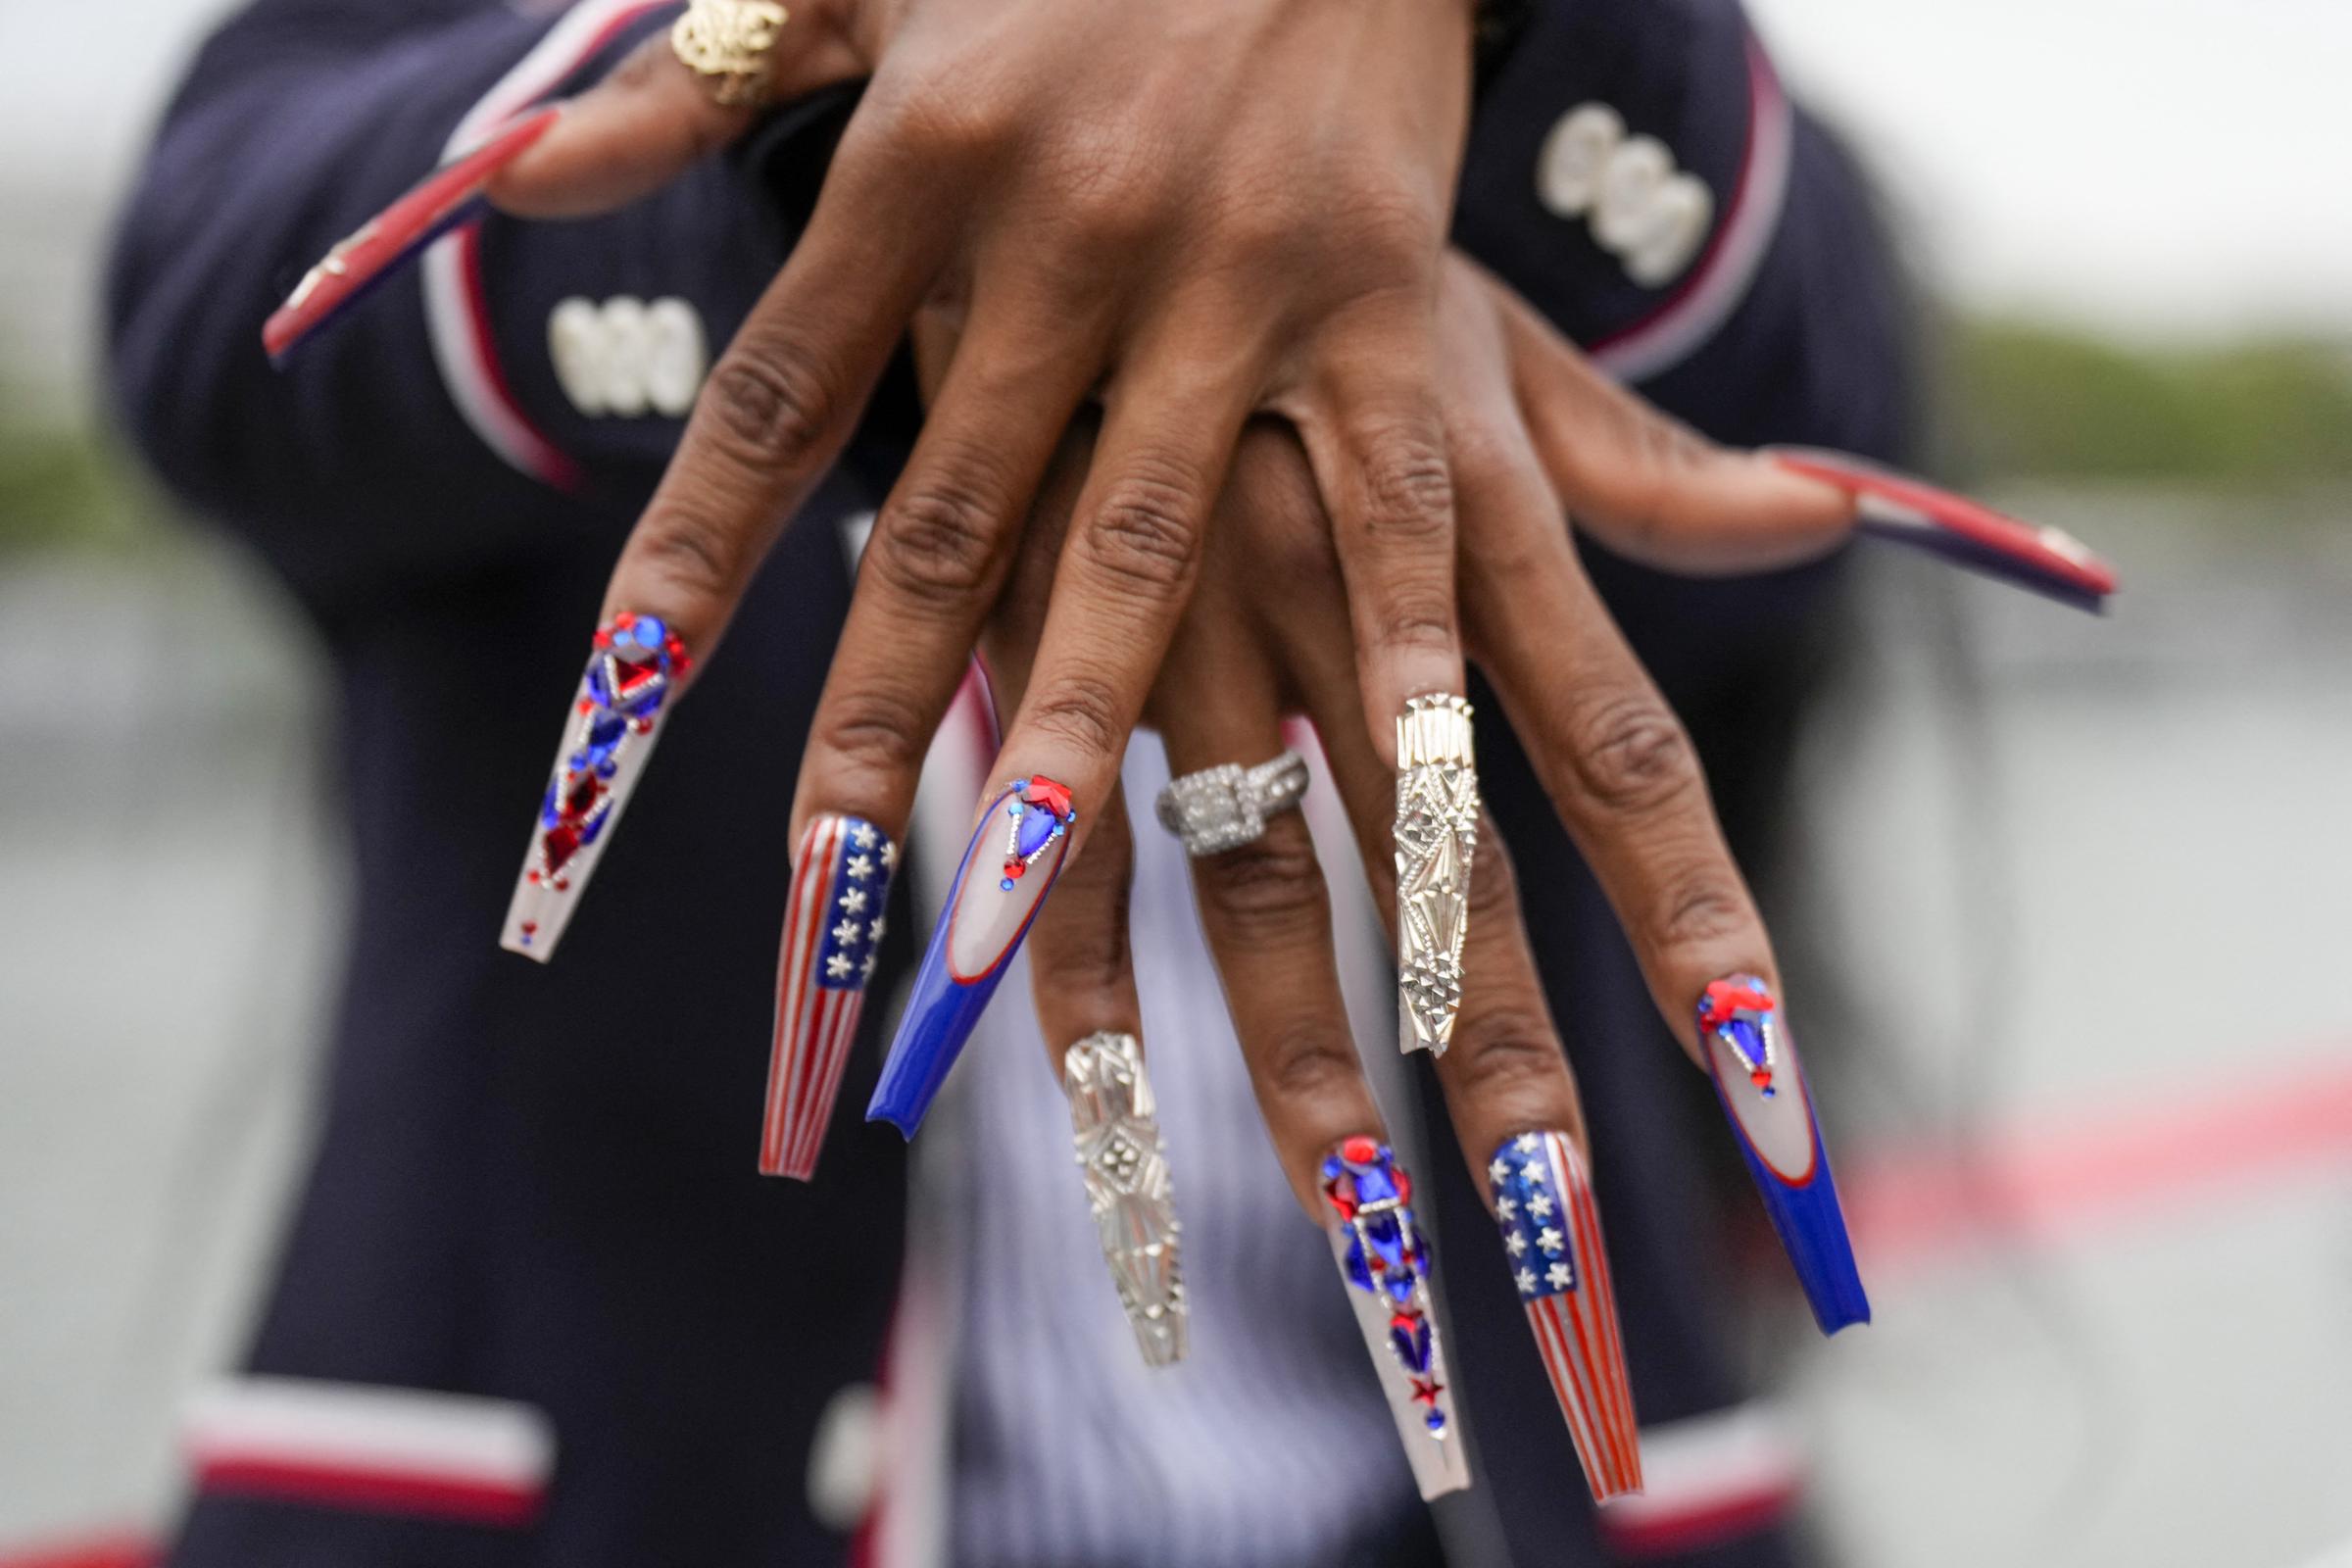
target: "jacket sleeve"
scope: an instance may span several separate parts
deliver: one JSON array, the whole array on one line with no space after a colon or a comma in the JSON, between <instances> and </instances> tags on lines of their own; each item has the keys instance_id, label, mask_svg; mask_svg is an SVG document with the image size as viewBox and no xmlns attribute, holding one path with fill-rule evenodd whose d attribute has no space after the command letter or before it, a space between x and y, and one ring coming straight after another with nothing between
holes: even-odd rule
<instances>
[{"instance_id":1,"label":"jacket sleeve","mask_svg":"<svg viewBox=\"0 0 2352 1568\"><path fill-rule=\"evenodd\" d=\"M273 369L261 348L260 324L312 263L440 163L465 131L578 89L674 16L675 7L639 0L583 0L553 17L463 0L402 5L357 0L258 0L209 39L169 110L119 230L107 291L112 394L130 436L175 493L254 539L300 589L381 585L386 572L441 573L547 548L553 534L568 549L613 547L660 474L710 346L724 343L787 253L849 98L843 94L797 107L744 150L705 162L665 190L605 219L531 224L492 215L447 235ZM578 340L618 323L659 350L644 385L603 395Z\"/></svg>"}]
</instances>

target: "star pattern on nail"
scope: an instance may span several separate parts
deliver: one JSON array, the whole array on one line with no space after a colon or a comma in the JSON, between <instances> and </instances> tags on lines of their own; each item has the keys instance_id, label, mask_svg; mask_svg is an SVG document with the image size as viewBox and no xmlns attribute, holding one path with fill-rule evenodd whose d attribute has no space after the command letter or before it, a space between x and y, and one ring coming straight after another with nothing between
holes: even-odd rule
<instances>
[{"instance_id":1,"label":"star pattern on nail","mask_svg":"<svg viewBox=\"0 0 2352 1568\"><path fill-rule=\"evenodd\" d=\"M882 845L880 852L880 864L885 872L894 872L899 862L900 853L896 842L887 842Z\"/></svg>"},{"instance_id":2,"label":"star pattern on nail","mask_svg":"<svg viewBox=\"0 0 2352 1568\"><path fill-rule=\"evenodd\" d=\"M855 963L847 955L836 953L826 960L826 972L829 978L842 979L846 978L854 971Z\"/></svg>"},{"instance_id":3,"label":"star pattern on nail","mask_svg":"<svg viewBox=\"0 0 2352 1568\"><path fill-rule=\"evenodd\" d=\"M870 856L860 854L851 858L847 863L847 872L853 880L863 881L873 875L874 863Z\"/></svg>"},{"instance_id":4,"label":"star pattern on nail","mask_svg":"<svg viewBox=\"0 0 2352 1568\"><path fill-rule=\"evenodd\" d=\"M867 823L861 821L850 832L851 843L860 852L869 852L873 850L880 836L877 830ZM893 863L891 858L896 846L884 846L884 863L886 867Z\"/></svg>"},{"instance_id":5,"label":"star pattern on nail","mask_svg":"<svg viewBox=\"0 0 2352 1568\"><path fill-rule=\"evenodd\" d=\"M844 893L838 905L841 908L850 914L861 914L868 906L868 896L864 890L857 888L851 888Z\"/></svg>"},{"instance_id":6,"label":"star pattern on nail","mask_svg":"<svg viewBox=\"0 0 2352 1568\"><path fill-rule=\"evenodd\" d=\"M817 938L818 953L809 962L819 985L839 991L860 988L874 971L874 947L884 932L879 909L887 901L890 883L887 871L877 877L875 849L888 847L888 842L872 825L854 818L827 818L812 827L811 834L819 834L828 870L820 889L812 894L807 924ZM787 951L805 951L796 944L805 939L788 939ZM801 922L797 899L792 922Z\"/></svg>"},{"instance_id":7,"label":"star pattern on nail","mask_svg":"<svg viewBox=\"0 0 2352 1568\"><path fill-rule=\"evenodd\" d=\"M1513 1277L1523 1298L1533 1298L1556 1296L1579 1289L1579 1275L1566 1225L1550 1219L1558 1204L1549 1190L1562 1182L1544 1136L1526 1133L1505 1142L1490 1165L1494 1204L1506 1252L1514 1264Z\"/></svg>"},{"instance_id":8,"label":"star pattern on nail","mask_svg":"<svg viewBox=\"0 0 2352 1568\"><path fill-rule=\"evenodd\" d=\"M856 942L858 938L862 929L861 923L854 919L844 918L833 928L832 935L836 943L846 945Z\"/></svg>"}]
</instances>

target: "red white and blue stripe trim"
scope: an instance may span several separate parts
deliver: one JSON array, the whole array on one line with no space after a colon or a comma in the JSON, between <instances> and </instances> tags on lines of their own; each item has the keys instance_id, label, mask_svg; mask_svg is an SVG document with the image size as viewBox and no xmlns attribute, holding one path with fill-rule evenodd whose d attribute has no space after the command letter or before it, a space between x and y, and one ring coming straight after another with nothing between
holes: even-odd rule
<instances>
[{"instance_id":1,"label":"red white and blue stripe trim","mask_svg":"<svg viewBox=\"0 0 2352 1568\"><path fill-rule=\"evenodd\" d=\"M760 1172L808 1180L813 1174L857 1027L884 927L890 885L899 858L896 845L874 825L855 816L822 813L808 823L794 860L793 886L779 955L778 996L760 1163Z\"/></svg>"}]
</instances>

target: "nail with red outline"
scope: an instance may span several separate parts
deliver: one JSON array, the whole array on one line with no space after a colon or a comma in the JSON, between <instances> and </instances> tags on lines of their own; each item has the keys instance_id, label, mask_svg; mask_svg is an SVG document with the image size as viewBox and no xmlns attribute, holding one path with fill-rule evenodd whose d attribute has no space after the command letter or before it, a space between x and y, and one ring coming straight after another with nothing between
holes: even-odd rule
<instances>
[{"instance_id":1,"label":"nail with red outline","mask_svg":"<svg viewBox=\"0 0 2352 1568\"><path fill-rule=\"evenodd\" d=\"M1769 455L1785 468L1842 490L1857 504L1856 532L1909 546L2095 613L2119 586L2112 567L2079 540L2057 528L2032 524L1918 479L1842 453L1803 448L1775 448Z\"/></svg>"},{"instance_id":2,"label":"nail with red outline","mask_svg":"<svg viewBox=\"0 0 2352 1568\"><path fill-rule=\"evenodd\" d=\"M1772 1223L1795 1270L1821 1330L1828 1335L1872 1316L1807 1085L1778 1004L1767 981L1740 973L1708 984L1698 1004L1697 1019L1704 1060Z\"/></svg>"},{"instance_id":3,"label":"nail with red outline","mask_svg":"<svg viewBox=\"0 0 2352 1568\"><path fill-rule=\"evenodd\" d=\"M884 931L889 889L899 858L897 845L874 824L857 816L825 813L810 819L792 861L791 894L780 947L776 1011L760 1159L760 1172L808 1181L814 1173Z\"/></svg>"},{"instance_id":4,"label":"nail with red outline","mask_svg":"<svg viewBox=\"0 0 2352 1568\"><path fill-rule=\"evenodd\" d=\"M888 1121L911 1139L989 1002L1063 863L1076 814L1068 788L1040 774L1010 782L988 804L958 868L948 906L934 931L867 1112L867 1120Z\"/></svg>"},{"instance_id":5,"label":"nail with red outline","mask_svg":"<svg viewBox=\"0 0 2352 1568\"><path fill-rule=\"evenodd\" d=\"M502 935L502 947L543 962L551 957L659 739L657 724L693 663L684 643L662 620L623 612L599 630L546 788Z\"/></svg>"},{"instance_id":6,"label":"nail with red outline","mask_svg":"<svg viewBox=\"0 0 2352 1568\"><path fill-rule=\"evenodd\" d=\"M542 138L561 116L561 106L550 104L508 124L478 148L431 173L336 245L304 277L263 326L263 346L273 364L282 364L294 350L442 235L474 220L487 208L483 193L492 175Z\"/></svg>"},{"instance_id":7,"label":"nail with red outline","mask_svg":"<svg viewBox=\"0 0 2352 1568\"><path fill-rule=\"evenodd\" d=\"M1585 1161L1565 1134L1541 1130L1506 1139L1496 1150L1487 1172L1507 1260L1538 1348L1595 1501L1605 1501L1642 1490L1642 1469L1637 1423L1604 1242Z\"/></svg>"},{"instance_id":8,"label":"nail with red outline","mask_svg":"<svg viewBox=\"0 0 2352 1568\"><path fill-rule=\"evenodd\" d=\"M1411 1207L1412 1182L1388 1146L1369 1136L1344 1139L1324 1159L1319 1171L1333 1250L1422 1496L1427 1499L1468 1487L1469 1481L1435 1306L1431 1256Z\"/></svg>"}]
</instances>

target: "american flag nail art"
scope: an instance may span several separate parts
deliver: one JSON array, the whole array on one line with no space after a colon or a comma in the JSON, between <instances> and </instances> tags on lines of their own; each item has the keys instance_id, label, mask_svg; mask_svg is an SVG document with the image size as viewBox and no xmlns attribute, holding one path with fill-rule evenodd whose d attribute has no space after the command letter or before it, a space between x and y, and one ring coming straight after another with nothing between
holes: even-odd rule
<instances>
[{"instance_id":1,"label":"american flag nail art","mask_svg":"<svg viewBox=\"0 0 2352 1568\"><path fill-rule=\"evenodd\" d=\"M1573 1143L1557 1132L1528 1132L1499 1145L1486 1172L1509 1266L1545 1368L1595 1500L1604 1501L1642 1490L1642 1481L1638 1430L1605 1250L1586 1167Z\"/></svg>"},{"instance_id":2,"label":"american flag nail art","mask_svg":"<svg viewBox=\"0 0 2352 1568\"><path fill-rule=\"evenodd\" d=\"M885 910L899 853L896 844L873 824L856 816L823 813L809 821L794 858L791 893L779 954L778 994L760 1161L761 1173L808 1180L813 1174L885 928Z\"/></svg>"},{"instance_id":3,"label":"american flag nail art","mask_svg":"<svg viewBox=\"0 0 2352 1568\"><path fill-rule=\"evenodd\" d=\"M1782 1012L1768 982L1754 975L1735 974L1708 984L1696 1007L1704 1060L1770 1218L1825 1335L1870 1319L1871 1309L1859 1274L1822 1136Z\"/></svg>"}]
</instances>

